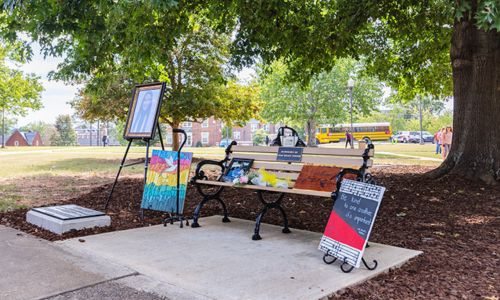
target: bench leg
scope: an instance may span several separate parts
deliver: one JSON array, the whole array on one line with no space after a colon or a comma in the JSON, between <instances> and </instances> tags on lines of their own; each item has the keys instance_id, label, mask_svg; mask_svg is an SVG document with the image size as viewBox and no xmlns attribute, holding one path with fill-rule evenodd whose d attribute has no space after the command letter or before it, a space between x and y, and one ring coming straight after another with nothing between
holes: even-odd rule
<instances>
[{"instance_id":1,"label":"bench leg","mask_svg":"<svg viewBox=\"0 0 500 300\"><path fill-rule=\"evenodd\" d=\"M223 217L222 222L227 223L225 222L230 222L230 220L228 216L227 208L224 202L217 196L204 196L203 200L199 203L195 209L193 218L193 222L191 225L192 228L195 228L200 227L198 221L202 207L208 202L212 200L217 200L215 201L219 202L223 209Z\"/></svg>"},{"instance_id":2,"label":"bench leg","mask_svg":"<svg viewBox=\"0 0 500 300\"><path fill-rule=\"evenodd\" d=\"M252 237L252 240L258 240L262 239L260 235L260 225L264 216L269 209L278 209L281 213L283 217L283 223L284 227L282 230L283 233L289 233L291 232L288 226L288 220L285 212L281 204L284 194L280 194L279 199L274 202L267 202L265 201L261 191L258 192L260 201L264 204L264 207L259 214L256 219L254 234Z\"/></svg>"},{"instance_id":3,"label":"bench leg","mask_svg":"<svg viewBox=\"0 0 500 300\"><path fill-rule=\"evenodd\" d=\"M268 210L268 208L266 205L261 211L257 217L254 231L254 235L252 236L252 240L260 240L262 239L259 233L260 231L260 225L263 217Z\"/></svg>"}]
</instances>

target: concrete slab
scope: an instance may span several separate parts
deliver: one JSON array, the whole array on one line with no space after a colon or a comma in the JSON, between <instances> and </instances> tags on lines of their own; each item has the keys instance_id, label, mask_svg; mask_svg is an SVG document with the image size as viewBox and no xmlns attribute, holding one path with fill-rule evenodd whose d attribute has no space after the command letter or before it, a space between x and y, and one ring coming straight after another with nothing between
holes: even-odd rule
<instances>
[{"instance_id":1,"label":"concrete slab","mask_svg":"<svg viewBox=\"0 0 500 300\"><path fill-rule=\"evenodd\" d=\"M279 227L265 224L261 226L263 241L252 241L253 222L233 218L231 223L222 223L219 215L201 219L201 228L181 228L177 225L165 227L161 225L85 237L86 243L81 243L76 239L57 242L61 247L80 253L84 256L96 257L117 263L135 270L149 278L163 283L164 290L155 291L166 296L171 295L172 288L190 293L189 299L319 299L348 286L358 283L387 270L399 266L422 252L372 243L365 253L367 260L378 259L379 265L375 272L360 268L348 274L341 273L338 263L328 265L323 263L321 251L316 250L322 234L293 229L291 234L282 234Z\"/></svg>"},{"instance_id":2,"label":"concrete slab","mask_svg":"<svg viewBox=\"0 0 500 300\"><path fill-rule=\"evenodd\" d=\"M47 207L34 208L27 212L26 217L27 222L57 234L61 234L73 230L78 230L86 228L101 227L105 227L111 225L111 220L110 216L106 215L102 212L97 211L72 204L67 205L63 205Z\"/></svg>"},{"instance_id":3,"label":"concrete slab","mask_svg":"<svg viewBox=\"0 0 500 300\"><path fill-rule=\"evenodd\" d=\"M111 279L136 274L134 270L97 258L79 258L47 241L41 240L13 229L0 226L0 299L35 299L42 298L87 286Z\"/></svg>"}]
</instances>

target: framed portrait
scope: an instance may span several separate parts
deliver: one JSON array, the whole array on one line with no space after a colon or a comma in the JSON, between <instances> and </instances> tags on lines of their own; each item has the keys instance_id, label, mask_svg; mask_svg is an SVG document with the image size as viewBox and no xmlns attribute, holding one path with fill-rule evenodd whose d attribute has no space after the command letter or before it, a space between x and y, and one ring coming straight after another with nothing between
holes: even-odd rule
<instances>
[{"instance_id":1,"label":"framed portrait","mask_svg":"<svg viewBox=\"0 0 500 300\"><path fill-rule=\"evenodd\" d=\"M165 83L154 83L150 84L137 85L134 89L129 108L124 134L124 138L128 140L133 138L150 139L154 137L160 111L163 95L166 87Z\"/></svg>"},{"instance_id":2,"label":"framed portrait","mask_svg":"<svg viewBox=\"0 0 500 300\"><path fill-rule=\"evenodd\" d=\"M253 159L233 158L231 161L225 174L222 178L224 182L233 182L233 180L242 176L249 172L254 160Z\"/></svg>"}]
</instances>

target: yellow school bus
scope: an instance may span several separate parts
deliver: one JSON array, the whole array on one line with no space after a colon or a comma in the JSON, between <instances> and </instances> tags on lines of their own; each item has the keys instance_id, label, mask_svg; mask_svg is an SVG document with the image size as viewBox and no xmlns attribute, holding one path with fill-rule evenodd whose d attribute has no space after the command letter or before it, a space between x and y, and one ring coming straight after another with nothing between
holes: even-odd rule
<instances>
[{"instance_id":1,"label":"yellow school bus","mask_svg":"<svg viewBox=\"0 0 500 300\"><path fill-rule=\"evenodd\" d=\"M353 123L353 135L356 140L360 140L365 138L369 138L371 140L389 140L392 134L390 123L386 122L381 123ZM325 125L321 125L317 127L316 132L316 141L318 144L323 143L338 142L346 139L345 131L350 130L351 124L339 124L334 126Z\"/></svg>"}]
</instances>

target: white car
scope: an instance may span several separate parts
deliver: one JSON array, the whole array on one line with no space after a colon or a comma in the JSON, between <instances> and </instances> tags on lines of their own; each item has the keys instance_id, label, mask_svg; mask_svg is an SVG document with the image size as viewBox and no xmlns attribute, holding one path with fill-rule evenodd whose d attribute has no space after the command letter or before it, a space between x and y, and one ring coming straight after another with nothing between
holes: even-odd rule
<instances>
[{"instance_id":1,"label":"white car","mask_svg":"<svg viewBox=\"0 0 500 300\"><path fill-rule=\"evenodd\" d=\"M420 137L420 133L416 131L399 131L391 137L392 142L393 141L397 141L399 143L406 143L411 142L416 139L419 139Z\"/></svg>"}]
</instances>

